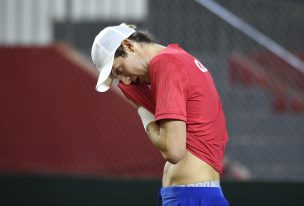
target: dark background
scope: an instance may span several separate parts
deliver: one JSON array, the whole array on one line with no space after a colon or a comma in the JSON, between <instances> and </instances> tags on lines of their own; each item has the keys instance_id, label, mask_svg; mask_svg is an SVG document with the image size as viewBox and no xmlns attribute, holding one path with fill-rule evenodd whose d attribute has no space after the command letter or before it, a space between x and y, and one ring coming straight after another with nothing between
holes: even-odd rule
<instances>
[{"instance_id":1,"label":"dark background","mask_svg":"<svg viewBox=\"0 0 304 206\"><path fill-rule=\"evenodd\" d=\"M24 0L19 2L11 0L1 0L0 5L0 57L0 205L157 205L158 193L161 186L161 178L164 161L146 137L135 108L129 104L118 90L114 88L107 94L100 94L94 91L98 75L90 59L90 50L95 36L106 26L119 24L123 22L134 24L140 29L149 30L162 45L177 43L199 59L211 72L222 101L226 117L229 136L221 184L225 195L232 206L245 205L285 205L300 206L304 205L304 73L287 63L285 58L280 58L268 50L266 45L261 45L229 24L195 1L175 0L147 0L146 14L139 18L129 15L122 18L120 12L136 13L139 2L134 0L124 4L122 0L104 1L84 1L78 10L88 14L78 17L73 13L79 1L62 0L63 15L55 15L55 1ZM219 4L299 58L304 60L304 28L303 24L304 2L299 0L290 1L286 0L216 0ZM29 14L32 21L30 32L23 18L23 14ZM103 12L106 5L110 12L108 17L98 15L99 10ZM87 11L95 9L91 5L95 6L96 16ZM43 34L48 34L49 38L43 38ZM11 13L12 7L16 13ZM117 13L113 12L117 6Z\"/></svg>"}]
</instances>

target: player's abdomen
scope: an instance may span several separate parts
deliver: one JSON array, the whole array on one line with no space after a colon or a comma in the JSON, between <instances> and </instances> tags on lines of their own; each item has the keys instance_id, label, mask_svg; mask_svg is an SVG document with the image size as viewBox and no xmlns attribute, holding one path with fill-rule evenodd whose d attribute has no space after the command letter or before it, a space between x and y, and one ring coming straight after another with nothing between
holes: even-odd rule
<instances>
[{"instance_id":1,"label":"player's abdomen","mask_svg":"<svg viewBox=\"0 0 304 206\"><path fill-rule=\"evenodd\" d=\"M182 185L202 182L207 181L215 180L219 180L220 176L218 172L212 168L212 167L195 156L188 151L186 151L185 155L181 161L176 164L172 164L168 162L167 161L164 168L163 181L163 187L165 187L177 185Z\"/></svg>"}]
</instances>

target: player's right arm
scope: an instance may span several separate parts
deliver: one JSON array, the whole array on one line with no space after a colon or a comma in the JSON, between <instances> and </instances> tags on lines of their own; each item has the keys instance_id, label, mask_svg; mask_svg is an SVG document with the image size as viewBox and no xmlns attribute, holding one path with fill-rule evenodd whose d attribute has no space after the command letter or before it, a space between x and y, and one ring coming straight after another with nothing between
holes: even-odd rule
<instances>
[{"instance_id":1,"label":"player's right arm","mask_svg":"<svg viewBox=\"0 0 304 206\"><path fill-rule=\"evenodd\" d=\"M173 164L177 163L182 159L186 152L186 120L187 116L186 109L186 104L188 79L188 74L184 65L177 57L169 55L160 55L154 59L150 66L151 72L151 78L154 80L151 83L151 90L152 94L155 98L155 117L150 113L152 118L147 118L151 121L143 121L145 130L154 146L160 151L164 158L164 159ZM149 116L141 113L143 110L139 107L139 114L142 120ZM150 123L155 121L158 123Z\"/></svg>"},{"instance_id":2,"label":"player's right arm","mask_svg":"<svg viewBox=\"0 0 304 206\"><path fill-rule=\"evenodd\" d=\"M175 164L180 161L183 157L185 153L186 149L186 125L184 121L171 119L165 119L159 120L156 125L154 115L142 106L141 105L138 109L138 113L142 121L145 130L149 138L152 143L161 153L165 160L173 164Z\"/></svg>"},{"instance_id":3,"label":"player's right arm","mask_svg":"<svg viewBox=\"0 0 304 206\"><path fill-rule=\"evenodd\" d=\"M160 120L158 125L153 122L149 124L146 131L152 143L161 153L165 160L173 164L178 163L183 157L185 153L186 149L186 126L185 122L177 120Z\"/></svg>"}]
</instances>

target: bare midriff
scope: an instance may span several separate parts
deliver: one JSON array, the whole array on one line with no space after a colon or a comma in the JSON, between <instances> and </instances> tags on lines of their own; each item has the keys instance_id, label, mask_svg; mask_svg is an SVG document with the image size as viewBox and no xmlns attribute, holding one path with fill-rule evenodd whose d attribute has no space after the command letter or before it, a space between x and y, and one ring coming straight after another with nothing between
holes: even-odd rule
<instances>
[{"instance_id":1,"label":"bare midriff","mask_svg":"<svg viewBox=\"0 0 304 206\"><path fill-rule=\"evenodd\" d=\"M177 185L183 185L197 183L206 181L219 180L220 176L218 172L211 167L211 166L192 154L191 152L187 151L186 152L183 158L176 164L172 164L168 162L166 162L164 169L163 177L162 181L163 187L165 187Z\"/></svg>"}]
</instances>

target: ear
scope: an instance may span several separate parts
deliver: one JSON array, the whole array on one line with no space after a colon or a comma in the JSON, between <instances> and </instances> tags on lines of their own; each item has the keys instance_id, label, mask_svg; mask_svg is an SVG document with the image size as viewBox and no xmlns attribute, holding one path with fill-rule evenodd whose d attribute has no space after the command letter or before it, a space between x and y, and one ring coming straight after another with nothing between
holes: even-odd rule
<instances>
[{"instance_id":1,"label":"ear","mask_svg":"<svg viewBox=\"0 0 304 206\"><path fill-rule=\"evenodd\" d=\"M127 39L123 40L122 44L127 52L128 51L134 52L134 44L131 40Z\"/></svg>"}]
</instances>

